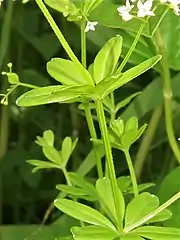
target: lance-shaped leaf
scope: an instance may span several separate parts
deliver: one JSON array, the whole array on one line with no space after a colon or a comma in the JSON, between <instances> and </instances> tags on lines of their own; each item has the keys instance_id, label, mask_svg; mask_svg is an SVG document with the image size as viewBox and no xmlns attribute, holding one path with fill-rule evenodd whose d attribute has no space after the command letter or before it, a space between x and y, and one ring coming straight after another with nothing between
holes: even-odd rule
<instances>
[{"instance_id":1,"label":"lance-shaped leaf","mask_svg":"<svg viewBox=\"0 0 180 240\"><path fill-rule=\"evenodd\" d=\"M93 70L93 75L95 83L97 84L103 80L104 79L111 76L114 72L117 65L118 60L120 56L122 48L122 43L123 41L121 36L117 36L112 38L103 46L103 47L99 52L96 57L94 61Z\"/></svg>"},{"instance_id":2,"label":"lance-shaped leaf","mask_svg":"<svg viewBox=\"0 0 180 240\"><path fill-rule=\"evenodd\" d=\"M110 79L106 79L99 83L96 87L96 94L99 98L103 98L115 90L131 81L151 68L163 57L161 55L157 55L153 57L130 69L123 73L119 76L116 74Z\"/></svg>"},{"instance_id":3,"label":"lance-shaped leaf","mask_svg":"<svg viewBox=\"0 0 180 240\"><path fill-rule=\"evenodd\" d=\"M27 160L28 163L36 167L32 169L34 170L32 170L33 172L34 173L41 169L48 169L55 168L59 168L59 166L57 164L50 162L38 160Z\"/></svg>"},{"instance_id":4,"label":"lance-shaped leaf","mask_svg":"<svg viewBox=\"0 0 180 240\"><path fill-rule=\"evenodd\" d=\"M96 183L96 188L98 193L99 199L100 204L106 213L115 224L118 224L118 219L116 213L112 189L110 181L108 178L104 178L102 179L98 179ZM123 196L120 190L119 188L119 190L118 199L121 211L121 225L124 217L125 205L125 204Z\"/></svg>"},{"instance_id":5,"label":"lance-shaped leaf","mask_svg":"<svg viewBox=\"0 0 180 240\"><path fill-rule=\"evenodd\" d=\"M135 222L139 220L154 210L159 206L159 202L158 198L154 195L152 195L149 193L146 192L139 195L130 202L127 206L125 220L125 227L126 227L133 224Z\"/></svg>"},{"instance_id":6,"label":"lance-shaped leaf","mask_svg":"<svg viewBox=\"0 0 180 240\"><path fill-rule=\"evenodd\" d=\"M72 234L73 232L73 236L75 240L108 240L112 240L117 237L118 237L118 233L115 232L110 230L110 229L94 226L89 226L85 227L72 227L71 230Z\"/></svg>"},{"instance_id":7,"label":"lance-shaped leaf","mask_svg":"<svg viewBox=\"0 0 180 240\"><path fill-rule=\"evenodd\" d=\"M47 70L50 75L56 80L60 82L64 85L70 85L82 84L93 85L93 81L90 74L89 73L86 69L80 68L73 62L72 61L60 58L54 58L49 62L47 64Z\"/></svg>"},{"instance_id":8,"label":"lance-shaped leaf","mask_svg":"<svg viewBox=\"0 0 180 240\"><path fill-rule=\"evenodd\" d=\"M87 86L77 85L75 86L71 86L67 87L63 86L53 86L43 87L31 90L22 95L18 98L16 102L18 106L28 107L31 106L35 106L60 102L58 103L74 102L78 100L80 96L82 96L86 94Z\"/></svg>"},{"instance_id":9,"label":"lance-shaped leaf","mask_svg":"<svg viewBox=\"0 0 180 240\"><path fill-rule=\"evenodd\" d=\"M164 227L146 226L142 227L140 227L132 231L132 233L138 234L142 236L143 237L154 240L179 240L180 238L180 229L176 228Z\"/></svg>"},{"instance_id":10,"label":"lance-shaped leaf","mask_svg":"<svg viewBox=\"0 0 180 240\"><path fill-rule=\"evenodd\" d=\"M111 229L112 230L116 231L116 229L112 223L105 217L99 212L90 207L87 206L73 201L72 200L62 199L56 199L54 203L57 208L68 215L82 221L95 225Z\"/></svg>"}]
</instances>

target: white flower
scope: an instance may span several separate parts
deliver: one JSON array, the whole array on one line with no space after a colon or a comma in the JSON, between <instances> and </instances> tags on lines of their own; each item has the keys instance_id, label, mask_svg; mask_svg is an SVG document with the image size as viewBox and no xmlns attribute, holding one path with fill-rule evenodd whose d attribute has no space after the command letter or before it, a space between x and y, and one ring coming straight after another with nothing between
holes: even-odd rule
<instances>
[{"instance_id":1,"label":"white flower","mask_svg":"<svg viewBox=\"0 0 180 240\"><path fill-rule=\"evenodd\" d=\"M137 16L141 18L141 17L150 16L155 16L155 14L151 11L153 0L147 0L146 2L142 3L141 0L139 0L137 4L138 10Z\"/></svg>"},{"instance_id":2,"label":"white flower","mask_svg":"<svg viewBox=\"0 0 180 240\"><path fill-rule=\"evenodd\" d=\"M1 5L3 1L4 0L0 0L0 8L1 6Z\"/></svg>"},{"instance_id":3,"label":"white flower","mask_svg":"<svg viewBox=\"0 0 180 240\"><path fill-rule=\"evenodd\" d=\"M130 12L134 7L134 5L130 5L130 4L129 0L126 0L126 5L121 6L117 8L117 10L119 14L122 18L124 21L128 21L132 19L133 17L130 13Z\"/></svg>"},{"instance_id":4,"label":"white flower","mask_svg":"<svg viewBox=\"0 0 180 240\"><path fill-rule=\"evenodd\" d=\"M174 13L179 16L180 14L180 5L179 7L180 3L180 0L170 0L168 1L173 9Z\"/></svg>"},{"instance_id":5,"label":"white flower","mask_svg":"<svg viewBox=\"0 0 180 240\"><path fill-rule=\"evenodd\" d=\"M88 30L95 31L95 26L99 23L97 22L92 22L88 21L85 29L85 33L86 32L90 31Z\"/></svg>"}]
</instances>

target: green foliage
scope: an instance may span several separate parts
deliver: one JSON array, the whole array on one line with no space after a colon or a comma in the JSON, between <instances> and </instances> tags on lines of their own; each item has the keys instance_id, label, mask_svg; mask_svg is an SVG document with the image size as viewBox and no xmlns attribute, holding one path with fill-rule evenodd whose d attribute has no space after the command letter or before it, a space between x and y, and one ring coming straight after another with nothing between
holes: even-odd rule
<instances>
[{"instance_id":1,"label":"green foliage","mask_svg":"<svg viewBox=\"0 0 180 240\"><path fill-rule=\"evenodd\" d=\"M0 225L1 239L27 239L86 240L90 239L125 240L139 240L146 239L159 240L180 238L179 223L179 167L174 169L174 155L178 161L180 152L176 139L179 133L179 119L180 115L179 104L180 95L179 88L179 73L170 70L179 70L179 18L168 11L170 5L155 2L155 16L142 18L133 17L132 21L124 22L118 14L117 9L121 3L114 0L61 0L21 1L27 5L16 2L2 3L0 9L0 27L1 31L0 52L0 67L3 71L1 77L1 103L5 105L1 108L0 145ZM165 101L165 114L154 120L154 112L151 119L151 110L159 108ZM139 159L144 166L138 186L133 164L138 165ZM22 224L39 223L35 226L3 227L3 223ZM150 123L142 142L138 141L147 126L145 122ZM86 23L92 31L98 23L96 31L86 33ZM35 176L31 174L30 163L34 167ZM43 136L38 136L34 145L33 138L43 132ZM47 227L43 226L47 219L51 223ZM13 73L11 63L7 62L12 59L13 63ZM84 121L85 115L89 133ZM47 21L42 20L42 12ZM26 108L24 107L40 106L37 108ZM81 103L77 109L76 102ZM129 151L131 146L132 160ZM54 206L61 211L53 210ZM135 6L131 14L137 10ZM6 73L6 65L10 69ZM158 197L153 194L157 190ZM36 9L37 4L41 11ZM53 204L47 207L56 198ZM171 173L165 176L172 169Z\"/></svg>"},{"instance_id":2,"label":"green foliage","mask_svg":"<svg viewBox=\"0 0 180 240\"><path fill-rule=\"evenodd\" d=\"M180 189L180 180L179 182L180 174L180 167L177 167L167 175L161 184L159 189L158 191L158 195L162 203L166 201L166 200ZM180 227L180 219L179 221L180 213L180 200L177 200L176 202L169 207L169 209L172 213L172 217L168 220L163 223L166 226L170 227L174 227L174 226L178 228Z\"/></svg>"}]
</instances>

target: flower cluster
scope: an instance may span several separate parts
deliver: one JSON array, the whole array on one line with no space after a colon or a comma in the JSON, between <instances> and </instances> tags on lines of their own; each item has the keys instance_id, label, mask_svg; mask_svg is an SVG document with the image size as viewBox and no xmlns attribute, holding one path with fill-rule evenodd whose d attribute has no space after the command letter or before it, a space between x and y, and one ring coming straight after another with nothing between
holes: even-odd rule
<instances>
[{"instance_id":1,"label":"flower cluster","mask_svg":"<svg viewBox=\"0 0 180 240\"><path fill-rule=\"evenodd\" d=\"M143 18L147 16L155 16L155 14L153 11L153 7L156 7L154 6L153 5L153 0L148 0L144 1L140 0L136 1L137 0L126 0L126 1L125 5L118 7L117 10L119 14L122 18L124 21L128 21L132 19L134 17ZM171 8L173 8L174 12L176 15L180 15L180 0L159 0L159 3L162 4L166 4ZM133 11L133 15L132 13Z\"/></svg>"}]
</instances>

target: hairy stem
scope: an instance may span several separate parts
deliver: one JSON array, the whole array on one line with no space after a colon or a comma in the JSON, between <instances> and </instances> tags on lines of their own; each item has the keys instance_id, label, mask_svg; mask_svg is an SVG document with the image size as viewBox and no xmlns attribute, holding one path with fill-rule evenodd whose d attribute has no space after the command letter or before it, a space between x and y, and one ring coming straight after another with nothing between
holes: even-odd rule
<instances>
[{"instance_id":1,"label":"hairy stem","mask_svg":"<svg viewBox=\"0 0 180 240\"><path fill-rule=\"evenodd\" d=\"M156 42L158 47L157 51L162 55L162 59L160 62L162 68L161 75L162 73L163 85L164 104L165 112L165 120L166 130L168 138L169 143L174 154L178 162L180 163L180 150L177 143L173 127L172 118L172 99L173 95L171 87L171 81L170 70L166 54L164 43L160 30L158 29L156 32Z\"/></svg>"}]
</instances>

